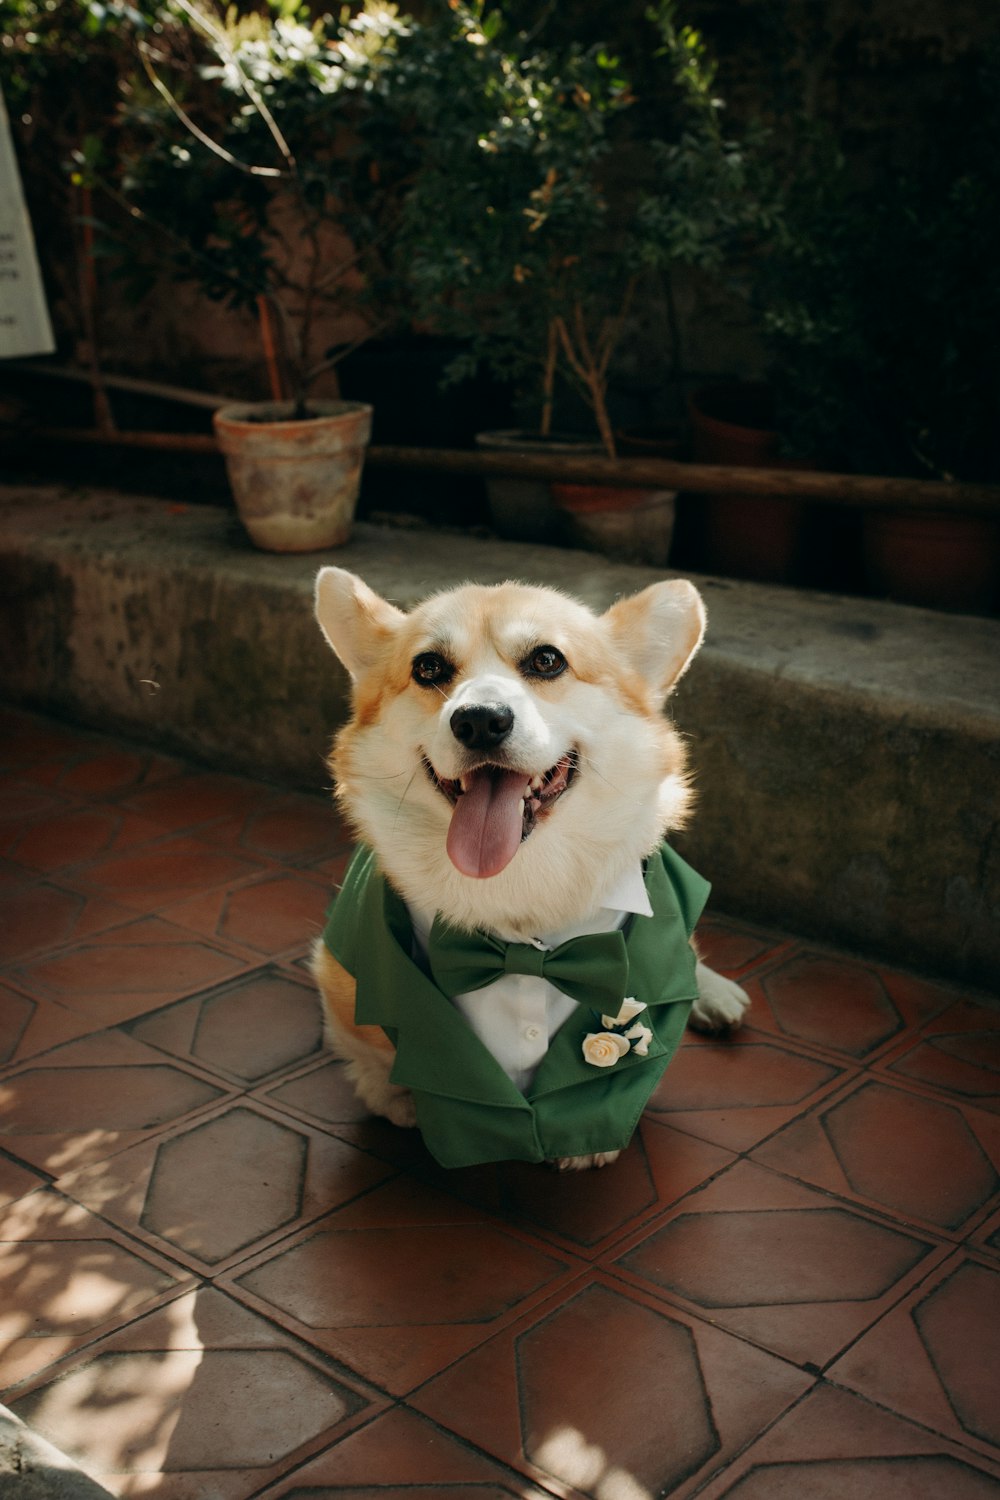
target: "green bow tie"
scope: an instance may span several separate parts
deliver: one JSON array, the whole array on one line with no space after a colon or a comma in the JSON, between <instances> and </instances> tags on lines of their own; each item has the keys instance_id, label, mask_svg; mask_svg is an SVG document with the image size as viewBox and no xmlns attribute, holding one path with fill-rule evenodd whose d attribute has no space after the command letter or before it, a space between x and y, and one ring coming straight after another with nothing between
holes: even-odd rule
<instances>
[{"instance_id":1,"label":"green bow tie","mask_svg":"<svg viewBox=\"0 0 1000 1500\"><path fill-rule=\"evenodd\" d=\"M525 943L504 943L481 932L467 933L436 918L428 941L428 958L435 983L450 997L480 989L507 973L542 977L579 1003L600 1011L617 1014L628 985L629 966L624 936L620 930L583 936L568 940L552 950L542 950Z\"/></svg>"}]
</instances>

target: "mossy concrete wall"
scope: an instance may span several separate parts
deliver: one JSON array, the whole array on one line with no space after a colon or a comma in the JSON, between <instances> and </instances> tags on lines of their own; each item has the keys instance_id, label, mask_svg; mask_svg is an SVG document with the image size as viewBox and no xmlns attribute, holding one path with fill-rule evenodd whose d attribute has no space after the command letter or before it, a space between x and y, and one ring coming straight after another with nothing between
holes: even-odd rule
<instances>
[{"instance_id":1,"label":"mossy concrete wall","mask_svg":"<svg viewBox=\"0 0 1000 1500\"><path fill-rule=\"evenodd\" d=\"M680 847L713 882L718 907L968 980L990 983L1000 975L1000 622L941 615L879 603L701 579L711 621L706 645L677 692L672 712L690 741L699 794L698 812ZM230 512L98 493L15 488L0 492L0 693L9 699L198 756L214 765L320 791L326 786L325 753L347 710L348 683L312 620L312 583L318 565L336 560L405 608L431 590L469 579L491 583L511 576L562 587L598 609L656 579L654 570L610 564L594 554L478 540L464 535L359 526L349 546L324 556L280 557L253 552Z\"/></svg>"}]
</instances>

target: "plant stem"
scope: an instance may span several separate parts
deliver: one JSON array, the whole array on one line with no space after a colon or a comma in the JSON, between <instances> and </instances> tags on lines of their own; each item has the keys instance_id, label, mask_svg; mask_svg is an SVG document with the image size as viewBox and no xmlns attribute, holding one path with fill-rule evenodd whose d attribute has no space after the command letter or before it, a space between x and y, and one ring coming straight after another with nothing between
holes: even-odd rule
<instances>
[{"instance_id":1,"label":"plant stem","mask_svg":"<svg viewBox=\"0 0 1000 1500\"><path fill-rule=\"evenodd\" d=\"M109 433L116 431L116 425L101 370L98 347L96 310L97 282L93 250L93 216L92 193L90 186L81 186L80 191L80 221L81 235L77 245L77 268L79 293L86 345L86 355L96 424L99 431Z\"/></svg>"},{"instance_id":2,"label":"plant stem","mask_svg":"<svg viewBox=\"0 0 1000 1500\"><path fill-rule=\"evenodd\" d=\"M541 436L548 437L551 433L554 399L554 390L555 376L558 353L558 332L556 320L549 321L547 337L547 346L543 380L543 399L540 428Z\"/></svg>"},{"instance_id":3,"label":"plant stem","mask_svg":"<svg viewBox=\"0 0 1000 1500\"><path fill-rule=\"evenodd\" d=\"M299 336L297 358L297 382L299 390L298 402L304 407L309 379L308 372L310 366L309 355L321 256L318 230L315 218L309 211L296 169L293 175L300 211L303 215L305 235L309 248L306 282L303 292L303 301L299 325Z\"/></svg>"},{"instance_id":4,"label":"plant stem","mask_svg":"<svg viewBox=\"0 0 1000 1500\"><path fill-rule=\"evenodd\" d=\"M241 64L238 56L229 43L225 30L217 26L209 16L186 0L175 0L181 9L210 36L215 45L239 74L241 86L268 130L286 164L288 172L295 175L297 170L294 156L283 134L261 95Z\"/></svg>"},{"instance_id":5,"label":"plant stem","mask_svg":"<svg viewBox=\"0 0 1000 1500\"><path fill-rule=\"evenodd\" d=\"M260 293L257 299L257 307L261 334L272 397L275 402L283 402L286 398L285 392L280 372L268 298L266 294Z\"/></svg>"},{"instance_id":6,"label":"plant stem","mask_svg":"<svg viewBox=\"0 0 1000 1500\"><path fill-rule=\"evenodd\" d=\"M153 68L147 44L140 40L137 45L140 58L149 80L187 130L200 142L229 165L253 175L273 177L282 175L280 169L252 165L239 160L199 128L182 107Z\"/></svg>"},{"instance_id":7,"label":"plant stem","mask_svg":"<svg viewBox=\"0 0 1000 1500\"><path fill-rule=\"evenodd\" d=\"M573 309L577 340L575 347L565 319L560 316L554 321L567 363L582 385L585 396L592 410L602 443L609 457L616 458L616 447L606 405L606 379L600 364L594 357L587 332L582 305L578 300Z\"/></svg>"},{"instance_id":8,"label":"plant stem","mask_svg":"<svg viewBox=\"0 0 1000 1500\"><path fill-rule=\"evenodd\" d=\"M376 338L391 325L387 321L367 326L365 331L345 347L338 347L336 354L320 361L305 372L305 383L309 384L322 373L334 369L344 359L371 339Z\"/></svg>"}]
</instances>

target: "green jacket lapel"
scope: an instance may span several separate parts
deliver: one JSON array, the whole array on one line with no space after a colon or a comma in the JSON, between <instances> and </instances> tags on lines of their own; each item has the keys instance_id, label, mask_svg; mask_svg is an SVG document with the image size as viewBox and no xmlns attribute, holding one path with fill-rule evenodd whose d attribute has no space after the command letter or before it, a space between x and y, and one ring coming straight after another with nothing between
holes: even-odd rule
<instances>
[{"instance_id":1,"label":"green jacket lapel","mask_svg":"<svg viewBox=\"0 0 1000 1500\"><path fill-rule=\"evenodd\" d=\"M532 1100L573 1085L624 1073L670 1056L675 1049L696 993L695 959L688 940L711 887L665 845L647 861L645 880L654 916L632 915L626 936L629 965L628 993L646 1004L649 1010L636 1018L654 1030L645 1058L632 1050L609 1069L597 1069L582 1054L582 1041L588 1032L602 1030L600 1019L581 1006L570 1016L557 1033L537 1071L529 1095ZM676 1015L664 1013L664 1007L682 1007Z\"/></svg>"},{"instance_id":2,"label":"green jacket lapel","mask_svg":"<svg viewBox=\"0 0 1000 1500\"><path fill-rule=\"evenodd\" d=\"M592 1083L602 1078L606 1080L663 1058L667 1051L655 1030L644 1058L631 1049L610 1068L600 1069L585 1060L582 1048L584 1038L590 1032L602 1030L600 1020L580 1006L576 1013L570 1016L555 1035L535 1075L529 1094L531 1100L580 1084ZM644 1012L638 1019L647 1022Z\"/></svg>"},{"instance_id":3,"label":"green jacket lapel","mask_svg":"<svg viewBox=\"0 0 1000 1500\"><path fill-rule=\"evenodd\" d=\"M356 915L359 941L354 945L357 1022L384 1027L398 1049L390 1081L417 1090L476 1103L528 1110L527 1101L449 1001L412 959L412 926L404 904L373 865L368 870Z\"/></svg>"}]
</instances>

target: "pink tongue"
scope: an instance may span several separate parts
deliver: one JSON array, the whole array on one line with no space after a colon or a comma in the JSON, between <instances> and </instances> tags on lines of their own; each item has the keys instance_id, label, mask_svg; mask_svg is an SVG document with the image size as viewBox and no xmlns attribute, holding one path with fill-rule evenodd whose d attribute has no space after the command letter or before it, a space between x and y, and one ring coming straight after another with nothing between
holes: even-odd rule
<instances>
[{"instance_id":1,"label":"pink tongue","mask_svg":"<svg viewBox=\"0 0 1000 1500\"><path fill-rule=\"evenodd\" d=\"M516 853L522 839L523 811L522 801L527 787L527 778L523 772L507 772L484 766L467 777L467 789L459 797L451 818L447 841L447 851L453 863L462 874L476 878L492 877L503 870Z\"/></svg>"}]
</instances>

